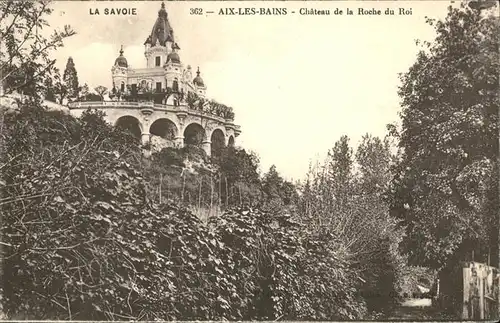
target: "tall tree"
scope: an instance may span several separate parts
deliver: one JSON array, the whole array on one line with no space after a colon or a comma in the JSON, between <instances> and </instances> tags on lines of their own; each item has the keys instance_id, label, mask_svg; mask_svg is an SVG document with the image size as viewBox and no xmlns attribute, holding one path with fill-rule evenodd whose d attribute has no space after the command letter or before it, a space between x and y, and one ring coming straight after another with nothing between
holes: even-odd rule
<instances>
[{"instance_id":1,"label":"tall tree","mask_svg":"<svg viewBox=\"0 0 500 323\"><path fill-rule=\"evenodd\" d=\"M357 171L352 185L353 195L349 213L354 213L352 222L351 234L353 242L351 247L354 253L362 254L358 267L364 274L366 278L370 283L364 286L364 290L369 293L378 292L382 295L368 302L372 307L383 308L389 304L392 299L388 294L399 284L400 271L406 262L404 258L398 251L403 231L398 222L390 213L389 206L386 195L391 179L391 167L392 157L388 138L382 139L366 134L357 148L355 156L355 164Z\"/></svg>"},{"instance_id":2,"label":"tall tree","mask_svg":"<svg viewBox=\"0 0 500 323\"><path fill-rule=\"evenodd\" d=\"M231 184L240 181L255 184L260 184L259 174L258 170L259 164L259 158L254 152L248 152L244 149L231 147L224 148L221 156L217 161L220 167L221 172Z\"/></svg>"},{"instance_id":3,"label":"tall tree","mask_svg":"<svg viewBox=\"0 0 500 323\"><path fill-rule=\"evenodd\" d=\"M391 158L388 144L376 137L366 135L356 152L354 161L348 136L341 137L330 151L323 167L313 167L303 188L298 207L302 216L302 222L308 223L311 230L328 230L342 242L351 256L353 272L358 272L365 281L360 290L377 296L368 301L370 308L387 306L391 304L391 294L396 284L397 271L402 261L397 249L402 233L396 220L390 216L388 204L385 200L383 194L391 178L389 170Z\"/></svg>"},{"instance_id":4,"label":"tall tree","mask_svg":"<svg viewBox=\"0 0 500 323\"><path fill-rule=\"evenodd\" d=\"M262 183L263 187L263 191L268 195L268 199L280 198L280 192L283 185L284 180L279 174L277 170L275 165L272 165L267 173L263 177Z\"/></svg>"},{"instance_id":5,"label":"tall tree","mask_svg":"<svg viewBox=\"0 0 500 323\"><path fill-rule=\"evenodd\" d=\"M391 154L388 140L382 140L379 138L366 134L362 139L362 141L356 152L356 161L359 166L359 170L361 174L361 180L360 185L363 192L370 194L381 194L386 192L391 179L390 167L391 159Z\"/></svg>"},{"instance_id":6,"label":"tall tree","mask_svg":"<svg viewBox=\"0 0 500 323\"><path fill-rule=\"evenodd\" d=\"M442 268L454 256L463 260L475 253L476 260L487 262L488 249L497 250L498 228L498 173L497 156L499 152L498 140L499 74L499 19L491 16L483 17L479 11L469 9L462 4L461 8L449 8L447 17L442 21L428 19L428 23L434 27L437 35L433 43L425 43L414 64L401 78L399 93L402 100L402 130L400 134L400 146L403 152L393 183L393 212L407 223L407 236L404 241L412 261L436 268ZM498 251L491 254L493 262L498 264ZM493 232L487 227L495 227Z\"/></svg>"},{"instance_id":7,"label":"tall tree","mask_svg":"<svg viewBox=\"0 0 500 323\"><path fill-rule=\"evenodd\" d=\"M335 199L336 209L341 208L346 206L348 197L351 191L353 164L353 153L352 149L349 145L349 136L343 135L340 139L328 153L326 166L327 178L326 188L328 189L327 194L332 194Z\"/></svg>"},{"instance_id":8,"label":"tall tree","mask_svg":"<svg viewBox=\"0 0 500 323\"><path fill-rule=\"evenodd\" d=\"M221 202L226 202L230 204L238 204L243 200L253 205L258 203L261 199L262 192L261 187L261 183L258 170L259 166L259 158L254 152L248 152L243 149L229 146L222 149L221 155L213 160L220 166L220 175L215 184L221 195Z\"/></svg>"},{"instance_id":9,"label":"tall tree","mask_svg":"<svg viewBox=\"0 0 500 323\"><path fill-rule=\"evenodd\" d=\"M286 180L281 176L277 170L275 165L272 165L267 173L264 174L262 181L262 188L267 197L267 201L273 203L276 207L286 205L290 205L294 203L298 198L296 189L295 185L291 182Z\"/></svg>"},{"instance_id":10,"label":"tall tree","mask_svg":"<svg viewBox=\"0 0 500 323\"><path fill-rule=\"evenodd\" d=\"M44 81L44 88L45 90L44 95L44 99L48 101L55 102L56 102L56 92L54 84L54 80L53 82L52 78L46 78Z\"/></svg>"},{"instance_id":11,"label":"tall tree","mask_svg":"<svg viewBox=\"0 0 500 323\"><path fill-rule=\"evenodd\" d=\"M41 95L44 91L44 80L53 74L55 67L55 60L49 58L50 52L62 46L64 39L76 34L67 24L62 31L56 31L48 38L43 37L41 31L48 26L46 17L52 13L53 9L49 8L50 1L46 0L24 1L7 0L0 2L0 21L0 37L2 46L5 50L0 51L0 94L9 93L16 91L35 96Z\"/></svg>"},{"instance_id":12,"label":"tall tree","mask_svg":"<svg viewBox=\"0 0 500 323\"><path fill-rule=\"evenodd\" d=\"M79 85L77 73L74 62L72 58L73 57L69 57L67 61L66 67L64 71L63 78L63 80L66 86L68 94L67 97L74 100L74 99L78 98L79 92Z\"/></svg>"},{"instance_id":13,"label":"tall tree","mask_svg":"<svg viewBox=\"0 0 500 323\"><path fill-rule=\"evenodd\" d=\"M68 96L69 91L66 83L61 77L59 69L56 68L54 71L53 80L53 91L55 95L58 100L56 101L60 104L63 104L64 101Z\"/></svg>"},{"instance_id":14,"label":"tall tree","mask_svg":"<svg viewBox=\"0 0 500 323\"><path fill-rule=\"evenodd\" d=\"M343 217L344 211L350 208L353 192L352 187L354 182L353 171L353 153L352 149L349 145L349 138L343 135L328 152L328 156L323 164L311 165L308 175L307 195L304 190L299 204L302 209L302 213L308 217L312 226L325 227L334 227L344 221Z\"/></svg>"}]
</instances>

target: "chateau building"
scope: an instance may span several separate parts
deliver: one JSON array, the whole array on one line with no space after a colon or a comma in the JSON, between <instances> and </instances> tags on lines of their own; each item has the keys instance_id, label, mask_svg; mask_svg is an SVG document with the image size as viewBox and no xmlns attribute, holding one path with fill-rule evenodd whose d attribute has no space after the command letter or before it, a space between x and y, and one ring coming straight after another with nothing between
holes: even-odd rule
<instances>
[{"instance_id":1,"label":"chateau building","mask_svg":"<svg viewBox=\"0 0 500 323\"><path fill-rule=\"evenodd\" d=\"M122 47L111 69L112 85L109 95L111 101L82 101L69 103L71 114L78 115L89 108L105 111L107 121L116 126L125 127L141 139L145 149L157 150L167 146L182 147L187 144L201 146L208 155L227 145L234 145L235 139L240 133L240 127L234 124L234 114L231 107L206 98L206 87L199 68L194 73L190 65L184 65L180 53L180 47L168 18L169 17L163 2L151 32L144 41L145 68L132 68L128 63Z\"/></svg>"}]
</instances>

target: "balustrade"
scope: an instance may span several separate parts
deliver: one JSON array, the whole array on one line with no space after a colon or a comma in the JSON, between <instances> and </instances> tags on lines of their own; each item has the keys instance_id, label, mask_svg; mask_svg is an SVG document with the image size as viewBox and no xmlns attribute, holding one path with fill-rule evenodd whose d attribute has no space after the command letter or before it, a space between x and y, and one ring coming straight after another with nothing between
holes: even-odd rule
<instances>
[{"instance_id":1,"label":"balustrade","mask_svg":"<svg viewBox=\"0 0 500 323\"><path fill-rule=\"evenodd\" d=\"M226 119L221 116L197 109L192 109L185 105L176 106L170 105L161 104L157 104L152 101L134 102L136 101L82 101L78 102L73 102L68 104L69 109L75 109L80 108L80 109L101 107L102 108L135 108L140 109L144 108L174 112L179 112L184 111L193 116L204 117L219 121L223 123L232 125L233 121L232 119Z\"/></svg>"}]
</instances>

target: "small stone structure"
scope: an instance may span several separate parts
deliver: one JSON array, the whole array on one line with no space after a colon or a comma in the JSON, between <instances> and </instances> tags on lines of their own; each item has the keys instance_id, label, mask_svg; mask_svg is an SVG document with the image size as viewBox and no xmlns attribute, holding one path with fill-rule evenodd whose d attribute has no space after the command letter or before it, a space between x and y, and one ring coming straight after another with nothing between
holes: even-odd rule
<instances>
[{"instance_id":1,"label":"small stone structure","mask_svg":"<svg viewBox=\"0 0 500 323\"><path fill-rule=\"evenodd\" d=\"M463 302L462 319L467 320L499 319L497 314L499 291L499 272L497 268L482 263L474 262L468 262L463 264Z\"/></svg>"}]
</instances>

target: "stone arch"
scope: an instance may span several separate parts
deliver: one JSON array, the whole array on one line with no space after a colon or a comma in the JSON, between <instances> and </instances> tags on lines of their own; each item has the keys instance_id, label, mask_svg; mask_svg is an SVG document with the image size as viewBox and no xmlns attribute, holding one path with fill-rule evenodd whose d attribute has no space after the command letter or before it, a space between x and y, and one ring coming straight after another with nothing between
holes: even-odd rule
<instances>
[{"instance_id":1,"label":"stone arch","mask_svg":"<svg viewBox=\"0 0 500 323\"><path fill-rule=\"evenodd\" d=\"M123 116L118 118L115 123L115 126L121 128L125 130L127 130L133 134L133 136L139 139L141 138L142 130L142 125L139 120L135 117L127 115L128 116Z\"/></svg>"},{"instance_id":2,"label":"stone arch","mask_svg":"<svg viewBox=\"0 0 500 323\"><path fill-rule=\"evenodd\" d=\"M229 136L228 142L228 146L230 147L234 147L235 145L235 141L234 136L230 135L232 136Z\"/></svg>"},{"instance_id":3,"label":"stone arch","mask_svg":"<svg viewBox=\"0 0 500 323\"><path fill-rule=\"evenodd\" d=\"M184 144L187 145L195 145L201 147L202 144L206 137L206 133L205 130L200 124L196 123L191 123L185 127L184 134Z\"/></svg>"},{"instance_id":4,"label":"stone arch","mask_svg":"<svg viewBox=\"0 0 500 323\"><path fill-rule=\"evenodd\" d=\"M169 119L165 118L159 118L152 123L150 127L150 134L153 135L161 137L168 140L173 141L178 134L178 129L175 123Z\"/></svg>"},{"instance_id":5,"label":"stone arch","mask_svg":"<svg viewBox=\"0 0 500 323\"><path fill-rule=\"evenodd\" d=\"M214 157L218 157L221 155L222 151L225 146L225 137L224 133L221 129L217 128L212 132L211 137L211 156Z\"/></svg>"}]
</instances>

